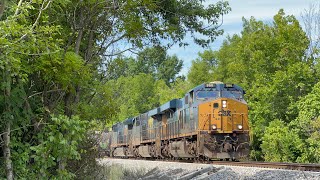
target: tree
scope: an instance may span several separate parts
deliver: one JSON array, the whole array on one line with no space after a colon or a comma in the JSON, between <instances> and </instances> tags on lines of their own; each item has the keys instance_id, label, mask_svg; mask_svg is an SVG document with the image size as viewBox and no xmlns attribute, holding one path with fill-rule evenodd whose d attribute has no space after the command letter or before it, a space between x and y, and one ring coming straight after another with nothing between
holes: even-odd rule
<instances>
[{"instance_id":1,"label":"tree","mask_svg":"<svg viewBox=\"0 0 320 180\"><path fill-rule=\"evenodd\" d=\"M319 150L320 146L319 141L319 134L320 130L319 125L320 110L319 106L320 98L320 83L317 83L309 94L300 99L297 104L299 115L295 120L290 123L290 126L294 132L300 136L304 141L306 147L301 158L299 160L300 162L319 163L320 161L320 154Z\"/></svg>"},{"instance_id":2,"label":"tree","mask_svg":"<svg viewBox=\"0 0 320 180\"><path fill-rule=\"evenodd\" d=\"M72 179L74 176L74 174L67 171L66 167L59 167L62 166L67 166L67 160L80 159L80 152L76 149L78 149L78 145L85 137L86 126L88 125L88 121L80 120L78 116L73 116L71 119L65 116L60 115L56 117L55 116L51 117L50 124L44 127L38 135L40 142L37 146L31 146L30 149L35 152L32 156L34 162L32 166L33 170L38 173L35 173L33 178L38 179L42 179L53 176L53 174L57 174L56 178L63 179ZM56 168L58 162L59 168ZM61 146L66 146L62 149Z\"/></svg>"},{"instance_id":3,"label":"tree","mask_svg":"<svg viewBox=\"0 0 320 180\"><path fill-rule=\"evenodd\" d=\"M306 52L306 60L311 61L311 63L315 63L318 55L319 53L320 41L319 37L320 33L320 25L319 27L320 19L320 4L318 3L313 3L315 4L310 4L309 8L304 10L305 11L301 14L302 20L304 24L306 35L307 35L310 42L309 41L309 46Z\"/></svg>"},{"instance_id":4,"label":"tree","mask_svg":"<svg viewBox=\"0 0 320 180\"><path fill-rule=\"evenodd\" d=\"M219 73L220 77L226 79L224 80L237 83L249 88L258 76L264 75L262 84L270 81L271 75L278 71L284 70L290 65L298 62L302 62L305 51L308 45L308 40L304 32L297 21L294 16L286 16L283 10L280 10L276 16L275 14L273 25L264 24L262 21L256 21L253 17L249 20L243 19L243 31L241 32L241 36L237 35L227 38L220 49L217 54L218 64L217 72L222 72L227 71L227 73ZM300 37L298 38L292 38L294 37Z\"/></svg>"},{"instance_id":5,"label":"tree","mask_svg":"<svg viewBox=\"0 0 320 180\"><path fill-rule=\"evenodd\" d=\"M200 53L198 54L199 58L196 58L198 59L192 61L192 65L188 73L188 80L193 86L197 86L198 85L206 82L210 82L216 80L220 80L218 79L214 79L217 77L214 77L213 72L216 70L217 62L215 55L215 54L216 53L211 50L207 50L202 53Z\"/></svg>"},{"instance_id":6,"label":"tree","mask_svg":"<svg viewBox=\"0 0 320 180\"><path fill-rule=\"evenodd\" d=\"M107 67L106 76L107 79L117 79L122 76L132 76L137 75L141 73L150 74L154 77L155 80L164 80L167 85L170 85L171 82L174 82L178 74L181 70L183 65L183 61L178 59L175 55L171 56L167 55L166 49L162 47L158 46L156 47L146 48L139 52L136 57L129 57L119 56L115 59L107 63Z\"/></svg>"},{"instance_id":7,"label":"tree","mask_svg":"<svg viewBox=\"0 0 320 180\"><path fill-rule=\"evenodd\" d=\"M53 37L56 35L58 27L55 26L43 25L39 22L42 12L45 11L51 2L38 2L33 4L27 5L20 1L16 8L10 10L5 20L0 21L1 30L0 35L1 53L0 57L1 84L1 90L4 95L1 99L5 99L1 105L1 130L5 133L1 133L4 137L4 145L3 149L5 162L6 175L7 179L13 179L13 172L11 144L11 132L13 128L22 128L21 126L26 127L30 125L30 105L24 85L26 85L28 74L31 69L30 64L42 54L53 54L59 49L58 45L60 41L52 38L46 38L49 36ZM39 11L33 14L36 19L34 22L27 18L31 9L33 9L33 5L40 5Z\"/></svg>"},{"instance_id":8,"label":"tree","mask_svg":"<svg viewBox=\"0 0 320 180\"><path fill-rule=\"evenodd\" d=\"M115 100L118 113L112 119L113 122L118 121L122 121L129 117L133 117L141 113L146 112L159 105L157 99L155 95L155 81L151 74L144 74L142 73L135 76L125 77L120 77L119 79L110 81L107 83L107 87L112 85L112 92L113 102Z\"/></svg>"},{"instance_id":9,"label":"tree","mask_svg":"<svg viewBox=\"0 0 320 180\"><path fill-rule=\"evenodd\" d=\"M306 49L306 53L305 60L307 61L311 64L310 68L312 68L315 72L316 78L319 79L320 75L319 51L320 45L320 41L319 37L320 33L320 25L319 27L320 19L320 4L318 3L313 3L312 5L311 3L309 8L304 10L305 11L301 14L302 20L304 24L305 29L304 29L309 40L309 45L307 51Z\"/></svg>"},{"instance_id":10,"label":"tree","mask_svg":"<svg viewBox=\"0 0 320 180\"><path fill-rule=\"evenodd\" d=\"M157 81L155 86L158 99L160 105L161 105L169 101L174 99L178 99L184 97L185 93L187 93L189 90L193 88L193 87L189 82L184 80L184 79L179 78L174 82L169 85L171 86L167 86L165 82L163 80Z\"/></svg>"},{"instance_id":11,"label":"tree","mask_svg":"<svg viewBox=\"0 0 320 180\"><path fill-rule=\"evenodd\" d=\"M131 76L132 68L132 66L135 66L135 64L130 64L130 62L134 62L136 60L132 57L118 56L118 57L114 59L107 62L106 69L104 77L107 80L115 80L121 77L121 76L128 77L126 76Z\"/></svg>"},{"instance_id":12,"label":"tree","mask_svg":"<svg viewBox=\"0 0 320 180\"><path fill-rule=\"evenodd\" d=\"M207 7L203 6L201 1L189 0L179 1L106 1L102 0L96 1L83 1L74 0L70 1L60 1L54 4L48 15L49 20L62 27L64 33L62 34L63 44L62 48L67 52L70 51L80 56L86 66L93 70L92 74L99 75L98 79L103 79L103 75L110 75L103 71L110 68L105 68L106 61L111 61L117 56L128 50L132 51L145 46L161 46L168 47L174 43L178 43L185 46L183 39L187 33L193 34L194 41L201 46L206 46L223 32L219 28L219 18L230 10L227 2L218 2ZM72 107L76 106L79 102L81 94L87 93L87 90L94 91L90 85L85 87L75 82L68 85L68 90L64 98L66 115L70 116L73 112ZM178 64L175 68L171 69L159 68L161 72L161 78L171 81L175 73L179 70L180 62L174 57L170 57L166 64L160 64L166 66L173 66L170 64ZM197 38L194 33L204 35L205 38ZM126 48L117 45L122 43L129 44ZM209 24L203 23L205 21L210 22ZM97 68L100 72L96 74ZM64 13L56 13L61 11Z\"/></svg>"},{"instance_id":13,"label":"tree","mask_svg":"<svg viewBox=\"0 0 320 180\"><path fill-rule=\"evenodd\" d=\"M152 74L155 79L158 80L164 80L166 83L168 85L175 80L177 75L180 71L182 67L183 63L181 59L180 61L175 55L173 56L169 56L164 48L160 47L154 47L152 48L146 48L142 51L138 53L137 57L134 61L132 58L129 62L129 64L130 74L134 75L139 73Z\"/></svg>"}]
</instances>

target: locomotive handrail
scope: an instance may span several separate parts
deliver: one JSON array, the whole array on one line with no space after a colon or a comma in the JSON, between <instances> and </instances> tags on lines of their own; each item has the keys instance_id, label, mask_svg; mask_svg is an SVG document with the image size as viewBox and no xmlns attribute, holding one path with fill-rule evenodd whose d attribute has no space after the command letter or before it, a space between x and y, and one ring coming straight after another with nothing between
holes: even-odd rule
<instances>
[{"instance_id":1,"label":"locomotive handrail","mask_svg":"<svg viewBox=\"0 0 320 180\"><path fill-rule=\"evenodd\" d=\"M231 116L232 128L233 130L234 128L234 121L233 117L234 113L232 113Z\"/></svg>"}]
</instances>

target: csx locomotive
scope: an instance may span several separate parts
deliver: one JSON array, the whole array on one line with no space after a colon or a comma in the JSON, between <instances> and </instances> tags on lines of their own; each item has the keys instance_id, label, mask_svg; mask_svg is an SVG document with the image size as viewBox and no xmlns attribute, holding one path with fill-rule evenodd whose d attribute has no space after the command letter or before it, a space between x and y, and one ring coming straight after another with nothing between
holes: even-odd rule
<instances>
[{"instance_id":1,"label":"csx locomotive","mask_svg":"<svg viewBox=\"0 0 320 180\"><path fill-rule=\"evenodd\" d=\"M248 106L244 98L245 91L237 85L219 82L212 82L199 85L185 94L184 98L178 99L174 99L158 107L147 112L113 125L112 131L108 133L107 144L109 150L108 154L112 157L133 157L174 159L196 159L209 160L213 159L236 160L246 158L249 153L249 135L248 112Z\"/></svg>"}]
</instances>

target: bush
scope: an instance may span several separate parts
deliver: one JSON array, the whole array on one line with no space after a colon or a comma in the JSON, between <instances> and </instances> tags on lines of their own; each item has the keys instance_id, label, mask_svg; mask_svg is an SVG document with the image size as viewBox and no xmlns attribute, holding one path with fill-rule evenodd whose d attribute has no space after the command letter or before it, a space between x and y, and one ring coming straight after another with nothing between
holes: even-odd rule
<instances>
[{"instance_id":1,"label":"bush","mask_svg":"<svg viewBox=\"0 0 320 180\"><path fill-rule=\"evenodd\" d=\"M296 162L298 157L301 156L303 149L303 145L302 141L297 134L292 131L289 130L289 128L284 122L279 120L276 120L271 122L269 126L267 127L264 135L262 138L262 143L261 147L264 158L266 161L277 162Z\"/></svg>"}]
</instances>

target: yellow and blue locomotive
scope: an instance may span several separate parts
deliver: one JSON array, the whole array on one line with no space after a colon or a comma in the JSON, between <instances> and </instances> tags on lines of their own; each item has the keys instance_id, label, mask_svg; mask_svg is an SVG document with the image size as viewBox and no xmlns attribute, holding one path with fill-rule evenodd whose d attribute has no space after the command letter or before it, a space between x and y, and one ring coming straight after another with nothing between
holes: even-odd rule
<instances>
[{"instance_id":1,"label":"yellow and blue locomotive","mask_svg":"<svg viewBox=\"0 0 320 180\"><path fill-rule=\"evenodd\" d=\"M156 158L181 158L209 160L212 159L237 159L246 158L249 153L249 135L248 112L248 106L244 98L245 91L237 85L219 82L212 82L199 85L187 92L183 98L179 99L174 99L154 109L133 118L129 118L122 122L113 125L112 130L108 135L108 145L111 157L133 157Z\"/></svg>"}]
</instances>

